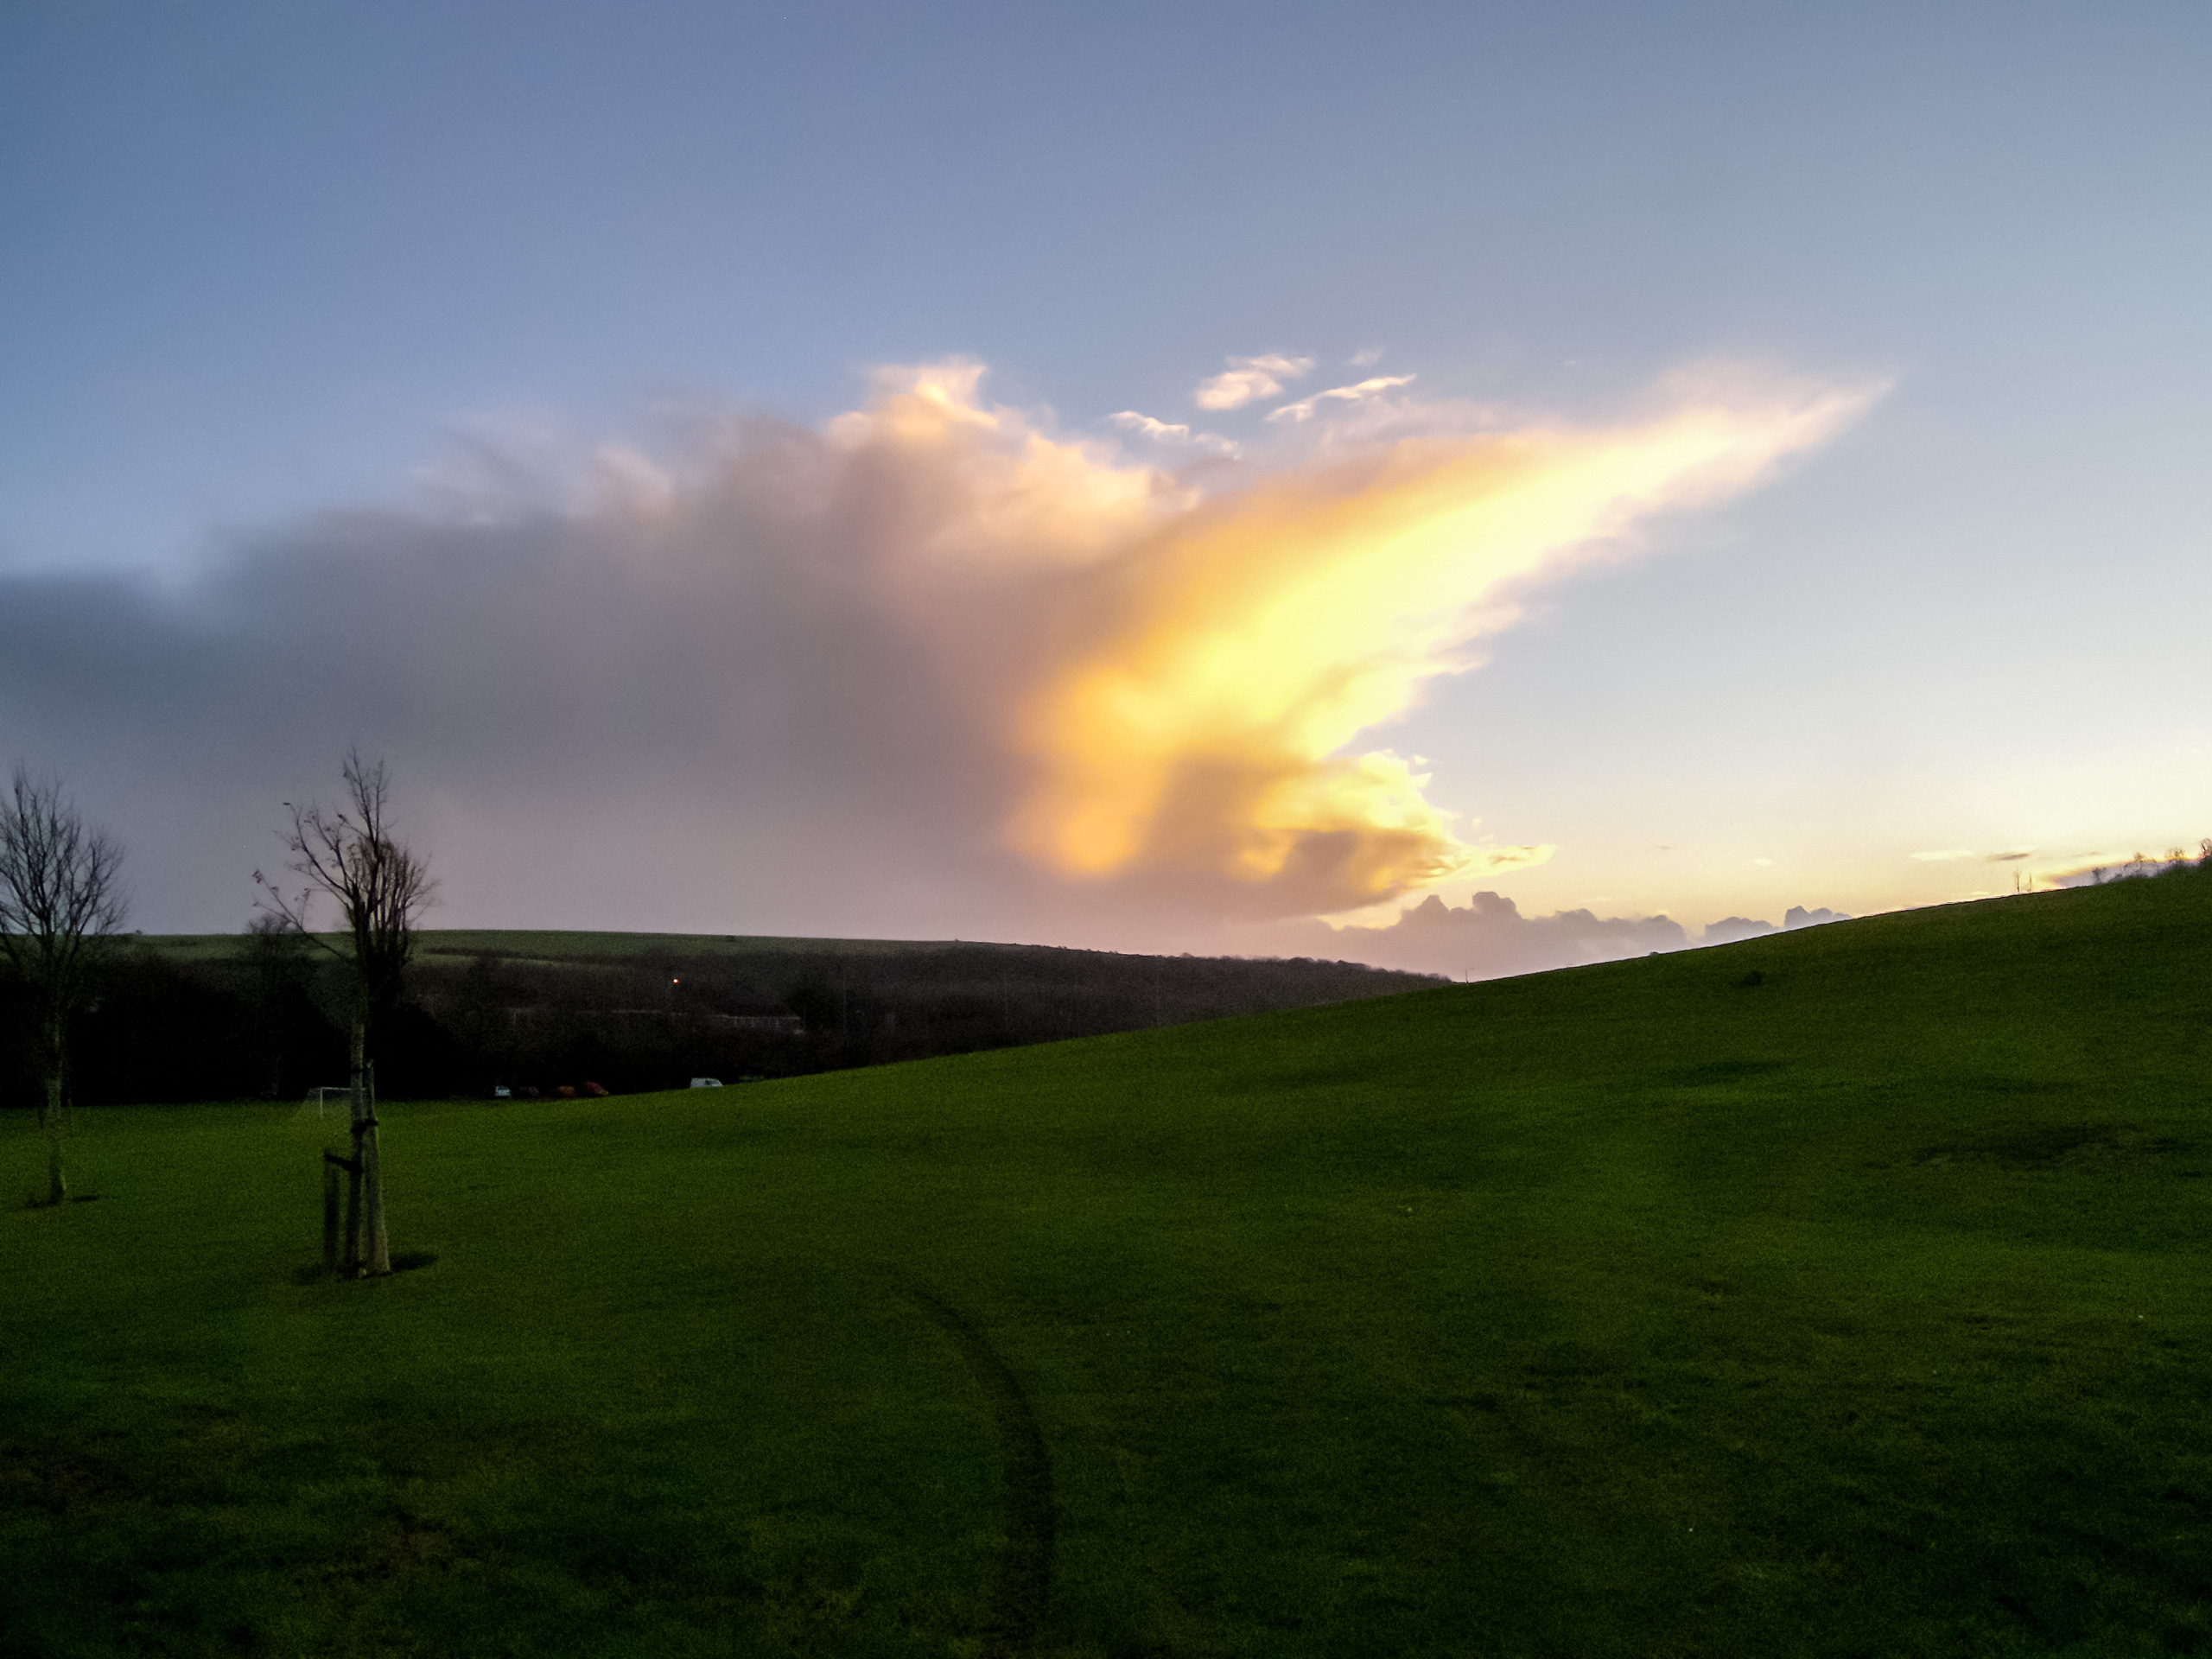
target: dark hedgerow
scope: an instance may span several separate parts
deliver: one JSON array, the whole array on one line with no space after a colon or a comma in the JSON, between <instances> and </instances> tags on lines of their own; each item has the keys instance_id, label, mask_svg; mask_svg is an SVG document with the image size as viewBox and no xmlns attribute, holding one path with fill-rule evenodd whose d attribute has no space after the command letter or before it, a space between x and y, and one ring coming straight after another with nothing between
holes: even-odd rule
<instances>
[{"instance_id":1,"label":"dark hedgerow","mask_svg":"<svg viewBox=\"0 0 2212 1659\"><path fill-rule=\"evenodd\" d=\"M619 1093L683 1085L693 1076L777 1077L1058 1040L1385 995L1436 982L1433 977L1323 961L1147 957L1052 948L982 944L838 945L829 942L649 940L635 949L635 936L474 934L451 948L427 931L400 1004L378 1028L378 1081L385 1099L599 1086ZM346 1081L343 994L328 965L266 935L136 939L114 955L96 1005L83 1019L85 1055L73 1079L79 1103L298 1097L310 1089ZM0 1058L0 1104L25 1099L28 1077ZM8 983L0 979L0 1026L18 1015Z\"/></svg>"}]
</instances>

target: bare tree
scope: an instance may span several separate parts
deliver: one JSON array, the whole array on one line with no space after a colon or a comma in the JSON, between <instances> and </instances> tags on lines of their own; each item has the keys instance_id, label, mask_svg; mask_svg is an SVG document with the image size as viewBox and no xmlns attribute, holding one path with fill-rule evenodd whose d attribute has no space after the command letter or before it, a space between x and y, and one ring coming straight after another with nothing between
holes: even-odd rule
<instances>
[{"instance_id":1,"label":"bare tree","mask_svg":"<svg viewBox=\"0 0 2212 1659\"><path fill-rule=\"evenodd\" d=\"M334 812L317 805L291 806L291 830L280 833L291 856L288 868L306 884L289 894L256 871L267 912L288 923L347 966L353 1157L340 1161L349 1175L342 1273L381 1275L391 1272L368 1039L370 1029L395 1006L415 944L417 917L434 895L425 861L394 839L388 818L388 774L383 760L368 765L351 748L341 763L346 803ZM309 910L321 895L337 902L342 930L338 944L316 934L308 925Z\"/></svg>"},{"instance_id":2,"label":"bare tree","mask_svg":"<svg viewBox=\"0 0 2212 1659\"><path fill-rule=\"evenodd\" d=\"M13 772L10 794L0 804L0 948L31 995L42 1084L40 1112L48 1152L48 1204L60 1205L67 1194L61 1147L61 1113L67 1083L68 1025L88 996L101 955L123 919L126 900L118 880L122 848L102 832L86 830L78 811L65 800L58 780L35 779L20 765Z\"/></svg>"},{"instance_id":3,"label":"bare tree","mask_svg":"<svg viewBox=\"0 0 2212 1659\"><path fill-rule=\"evenodd\" d=\"M250 1003L268 1069L264 1096L276 1099L283 1091L286 1018L292 999L299 995L305 976L306 938L289 918L265 911L252 917L245 933L245 954L251 974Z\"/></svg>"}]
</instances>

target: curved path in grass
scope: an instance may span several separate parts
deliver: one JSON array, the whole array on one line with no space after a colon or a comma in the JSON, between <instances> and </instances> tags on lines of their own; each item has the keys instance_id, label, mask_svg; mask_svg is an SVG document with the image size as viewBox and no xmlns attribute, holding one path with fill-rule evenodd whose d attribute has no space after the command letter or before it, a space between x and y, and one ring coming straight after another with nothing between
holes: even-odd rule
<instances>
[{"instance_id":1,"label":"curved path in grass","mask_svg":"<svg viewBox=\"0 0 2212 1659\"><path fill-rule=\"evenodd\" d=\"M920 1286L906 1286L900 1294L946 1337L967 1366L987 1403L1001 1447L1006 1491L1006 1541L1000 1556L982 1638L982 1659L1028 1659L1038 1651L1046 1622L1054 1530L1051 1464L1038 1421L1017 1379L979 1327L932 1292Z\"/></svg>"}]
</instances>

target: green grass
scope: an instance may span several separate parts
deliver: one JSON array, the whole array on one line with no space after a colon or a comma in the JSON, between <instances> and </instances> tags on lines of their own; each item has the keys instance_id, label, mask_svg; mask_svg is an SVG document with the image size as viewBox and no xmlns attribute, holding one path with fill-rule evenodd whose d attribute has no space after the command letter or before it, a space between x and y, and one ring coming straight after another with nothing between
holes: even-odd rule
<instances>
[{"instance_id":1,"label":"green grass","mask_svg":"<svg viewBox=\"0 0 2212 1659\"><path fill-rule=\"evenodd\" d=\"M1048 1455L1056 1544L1041 1651L1073 1655L2157 1654L2212 1650L2212 882L2170 880L1885 917L1703 951L1280 1015L707 1093L527 1105L394 1104L385 1112L394 1247L437 1259L380 1283L298 1282L316 1249L318 1126L258 1106L84 1111L71 1147L85 1204L0 1215L0 1652L976 1654L1010 1513L1000 1449L1010 1408L959 1332L979 1336L1020 1389ZM30 1122L0 1121L0 1192L29 1191L41 1166Z\"/></svg>"}]
</instances>

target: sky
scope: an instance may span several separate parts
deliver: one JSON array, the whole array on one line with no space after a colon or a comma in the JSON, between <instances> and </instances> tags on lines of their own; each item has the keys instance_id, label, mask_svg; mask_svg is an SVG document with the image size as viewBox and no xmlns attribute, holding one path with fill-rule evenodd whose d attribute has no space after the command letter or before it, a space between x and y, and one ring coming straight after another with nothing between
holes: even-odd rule
<instances>
[{"instance_id":1,"label":"sky","mask_svg":"<svg viewBox=\"0 0 2212 1659\"><path fill-rule=\"evenodd\" d=\"M391 762L398 821L442 878L434 924L945 938L1359 957L1457 973L1511 971L1988 893L2212 835L2208 440L2211 15L2196 6L1306 5L48 4L17 0L0 22L0 759L53 773L128 846L136 925L155 932L243 925L289 802L330 795L347 744Z\"/></svg>"}]
</instances>

